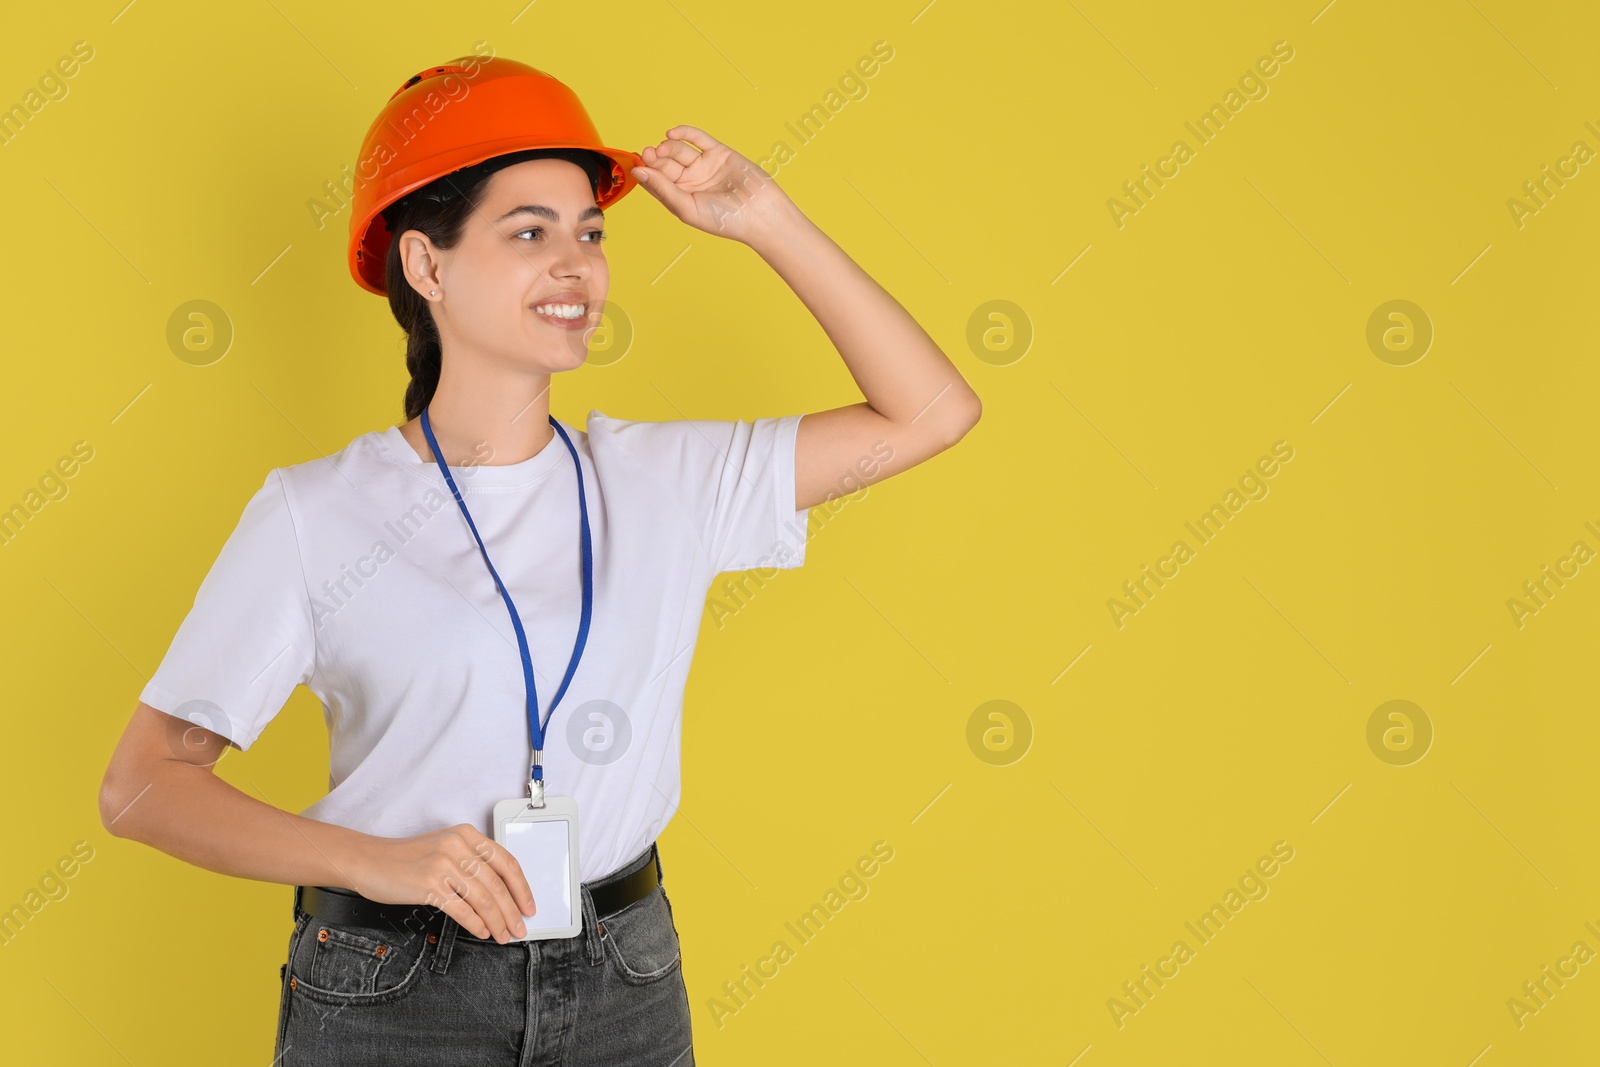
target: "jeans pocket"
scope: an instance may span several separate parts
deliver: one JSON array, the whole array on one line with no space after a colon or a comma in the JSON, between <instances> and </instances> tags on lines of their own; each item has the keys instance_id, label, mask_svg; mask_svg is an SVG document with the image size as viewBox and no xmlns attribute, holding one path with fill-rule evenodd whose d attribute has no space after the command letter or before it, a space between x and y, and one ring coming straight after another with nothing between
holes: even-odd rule
<instances>
[{"instance_id":1,"label":"jeans pocket","mask_svg":"<svg viewBox=\"0 0 1600 1067\"><path fill-rule=\"evenodd\" d=\"M424 971L432 943L425 929L387 930L336 923L312 916L293 945L287 967L292 991L311 1000L338 1005L386 1002L407 994L416 984Z\"/></svg>"},{"instance_id":2,"label":"jeans pocket","mask_svg":"<svg viewBox=\"0 0 1600 1067\"><path fill-rule=\"evenodd\" d=\"M599 919L607 956L622 979L630 984L640 985L659 981L681 966L681 947L669 905L661 886L657 885L649 894L611 915Z\"/></svg>"}]
</instances>

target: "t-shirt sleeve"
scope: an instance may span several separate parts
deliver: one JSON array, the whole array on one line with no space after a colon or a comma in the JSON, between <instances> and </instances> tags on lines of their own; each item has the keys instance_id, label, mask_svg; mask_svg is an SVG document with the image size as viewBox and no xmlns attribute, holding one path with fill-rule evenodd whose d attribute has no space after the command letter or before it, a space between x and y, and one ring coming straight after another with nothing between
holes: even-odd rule
<instances>
[{"instance_id":1,"label":"t-shirt sleeve","mask_svg":"<svg viewBox=\"0 0 1600 1067\"><path fill-rule=\"evenodd\" d=\"M246 751L285 704L296 685L309 682L315 662L315 630L283 474L275 468L247 503L238 522L199 587L193 603L140 699L150 706L224 735Z\"/></svg>"},{"instance_id":2,"label":"t-shirt sleeve","mask_svg":"<svg viewBox=\"0 0 1600 1067\"><path fill-rule=\"evenodd\" d=\"M804 564L808 510L796 507L795 447L802 414L742 421L689 419L657 422L617 421L591 411L591 439L597 431L614 435L667 493L697 532L716 573L759 568L794 569Z\"/></svg>"}]
</instances>

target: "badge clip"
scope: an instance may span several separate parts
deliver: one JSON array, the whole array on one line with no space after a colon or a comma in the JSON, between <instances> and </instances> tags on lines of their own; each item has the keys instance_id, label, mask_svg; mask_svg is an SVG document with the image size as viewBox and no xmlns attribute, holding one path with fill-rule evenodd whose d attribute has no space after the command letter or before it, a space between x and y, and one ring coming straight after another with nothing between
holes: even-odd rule
<instances>
[{"instance_id":1,"label":"badge clip","mask_svg":"<svg viewBox=\"0 0 1600 1067\"><path fill-rule=\"evenodd\" d=\"M529 780L529 796L528 809L542 809L546 807L545 798L545 785L542 778ZM535 751L533 755L533 761L536 767L542 762L541 758L542 753Z\"/></svg>"}]
</instances>

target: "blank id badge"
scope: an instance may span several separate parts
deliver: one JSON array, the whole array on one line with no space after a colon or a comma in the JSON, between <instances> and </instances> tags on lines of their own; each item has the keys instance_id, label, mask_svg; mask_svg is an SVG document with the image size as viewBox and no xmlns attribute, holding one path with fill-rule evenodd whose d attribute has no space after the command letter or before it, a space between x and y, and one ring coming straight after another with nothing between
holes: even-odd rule
<instances>
[{"instance_id":1,"label":"blank id badge","mask_svg":"<svg viewBox=\"0 0 1600 1067\"><path fill-rule=\"evenodd\" d=\"M577 810L575 797L545 796L543 807L531 807L528 796L498 801L494 809L494 840L505 847L518 862L532 890L536 914L522 916L528 933L511 941L565 938L579 934L582 929L582 911L579 880Z\"/></svg>"}]
</instances>

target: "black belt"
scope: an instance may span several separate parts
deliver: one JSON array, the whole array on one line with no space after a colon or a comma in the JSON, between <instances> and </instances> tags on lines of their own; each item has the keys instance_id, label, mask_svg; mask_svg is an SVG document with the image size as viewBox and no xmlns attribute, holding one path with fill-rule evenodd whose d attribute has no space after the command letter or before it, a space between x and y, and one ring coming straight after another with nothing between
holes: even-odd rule
<instances>
[{"instance_id":1,"label":"black belt","mask_svg":"<svg viewBox=\"0 0 1600 1067\"><path fill-rule=\"evenodd\" d=\"M449 915L432 905L379 903L343 887L295 886L295 906L315 917L338 924L402 931L413 931L441 925ZM604 919L646 896L662 883L656 844L652 842L647 862L629 874L582 885L590 891L597 919Z\"/></svg>"}]
</instances>

